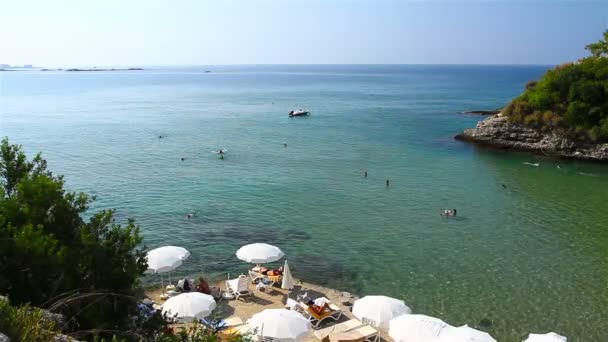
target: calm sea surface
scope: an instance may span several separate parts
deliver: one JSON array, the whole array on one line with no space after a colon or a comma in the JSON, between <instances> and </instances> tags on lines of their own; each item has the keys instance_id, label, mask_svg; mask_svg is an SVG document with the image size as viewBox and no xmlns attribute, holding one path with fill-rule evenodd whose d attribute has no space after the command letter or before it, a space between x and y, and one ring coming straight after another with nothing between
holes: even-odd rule
<instances>
[{"instance_id":1,"label":"calm sea surface","mask_svg":"<svg viewBox=\"0 0 608 342\"><path fill-rule=\"evenodd\" d=\"M556 331L569 337L569 341L608 341L608 166L552 160L530 155L490 151L452 140L455 133L474 125L481 117L459 114L463 110L499 108L520 92L526 82L541 75L548 67L526 66L226 66L197 68L154 68L142 71L104 72L0 72L0 134L23 146L31 154L41 150L55 173L66 175L68 189L98 196L92 209L116 208L120 221L132 216L140 224L149 248L170 244L188 247L193 256L176 272L180 275L204 274L218 279L247 269L233 254L242 244L263 241L283 248L298 278L361 294L385 294L401 298L417 312L437 316L454 325L467 324L478 327L484 318L492 323L486 330L502 341L516 341L529 332ZM288 118L289 109L311 109L311 117ZM440 217L440 210L457 207L460 216L454 220ZM225 160L210 152L218 147L230 150ZM541 162L538 168L523 162Z\"/></svg>"}]
</instances>

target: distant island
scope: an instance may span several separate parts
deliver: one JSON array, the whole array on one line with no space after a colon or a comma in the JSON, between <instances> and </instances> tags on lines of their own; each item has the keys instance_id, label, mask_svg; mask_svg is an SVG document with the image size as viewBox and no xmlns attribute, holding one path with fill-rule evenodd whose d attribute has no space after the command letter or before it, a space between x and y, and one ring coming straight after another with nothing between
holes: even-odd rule
<instances>
[{"instance_id":1,"label":"distant island","mask_svg":"<svg viewBox=\"0 0 608 342\"><path fill-rule=\"evenodd\" d=\"M603 33L604 39L585 47L592 55L575 62L560 65L544 74L540 80L528 82L523 93L499 112L478 123L476 127L457 134L456 139L500 148L529 151L561 157L608 162L608 29ZM473 111L469 114L486 114L486 111Z\"/></svg>"},{"instance_id":2,"label":"distant island","mask_svg":"<svg viewBox=\"0 0 608 342\"><path fill-rule=\"evenodd\" d=\"M73 68L71 69L66 69L65 71L71 72L86 71L134 71L143 70L143 68L135 68L119 69L113 68L109 69L95 68L81 69L77 68ZM45 69L41 70L44 71L48 71Z\"/></svg>"}]
</instances>

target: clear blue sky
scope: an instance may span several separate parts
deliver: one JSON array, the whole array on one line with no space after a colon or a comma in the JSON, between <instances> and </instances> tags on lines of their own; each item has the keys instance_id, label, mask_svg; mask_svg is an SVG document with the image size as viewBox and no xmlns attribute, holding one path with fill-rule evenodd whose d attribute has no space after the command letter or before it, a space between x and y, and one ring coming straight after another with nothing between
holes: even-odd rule
<instances>
[{"instance_id":1,"label":"clear blue sky","mask_svg":"<svg viewBox=\"0 0 608 342\"><path fill-rule=\"evenodd\" d=\"M44 66L127 65L275 64L410 63L421 64L555 64L585 56L584 45L597 40L608 26L608 0L480 0L472 1L450 0L413 1L403 0L222 0L0 0L0 63L31 63Z\"/></svg>"}]
</instances>

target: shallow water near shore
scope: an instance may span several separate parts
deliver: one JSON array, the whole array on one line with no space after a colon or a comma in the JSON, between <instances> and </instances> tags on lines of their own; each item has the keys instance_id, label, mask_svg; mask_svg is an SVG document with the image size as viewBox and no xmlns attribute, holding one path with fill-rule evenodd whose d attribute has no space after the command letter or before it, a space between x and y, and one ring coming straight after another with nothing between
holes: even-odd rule
<instances>
[{"instance_id":1,"label":"shallow water near shore","mask_svg":"<svg viewBox=\"0 0 608 342\"><path fill-rule=\"evenodd\" d=\"M516 341L529 332L555 331L568 336L570 341L599 341L608 340L608 166L550 159L527 154L487 150L453 140L454 135L483 117L460 114L465 110L499 108L520 92L526 82L541 75L549 67L537 66L211 66L198 68L152 68L141 71L78 73L52 72L0 73L0 134L22 145L31 154L42 151L54 173L65 174L68 188L98 196L91 209L116 208L119 221L131 216L141 225L146 245L151 248L169 244L185 246L193 255L173 276L203 273L218 278L247 269L233 254L244 243L261 241L279 245L285 252L295 275L305 281L362 294L385 294L401 298L417 312L436 316L452 324L478 326L483 319L492 325L483 328L502 341ZM299 107L313 111L310 117L289 118L286 113ZM451 219L438 215L445 208L458 208L459 217ZM230 150L224 160L210 152L219 148ZM523 163L541 163L537 168Z\"/></svg>"}]
</instances>

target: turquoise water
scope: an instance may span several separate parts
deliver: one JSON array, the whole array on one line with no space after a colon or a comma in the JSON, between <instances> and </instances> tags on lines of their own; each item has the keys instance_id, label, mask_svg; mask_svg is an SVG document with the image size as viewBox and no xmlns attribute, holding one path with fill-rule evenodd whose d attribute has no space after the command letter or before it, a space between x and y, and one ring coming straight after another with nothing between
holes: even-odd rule
<instances>
[{"instance_id":1,"label":"turquoise water","mask_svg":"<svg viewBox=\"0 0 608 342\"><path fill-rule=\"evenodd\" d=\"M455 133L472 126L481 118L458 113L465 110L498 108L522 90L524 83L541 75L548 66L226 66L197 68L157 68L136 72L0 72L0 133L32 153L42 151L53 171L66 176L68 188L98 196L92 209L117 208L118 218L134 217L141 226L148 248L171 244L187 247L194 254L177 273L221 277L247 269L233 254L240 245L261 240L280 246L286 253L297 278L363 294L386 294L404 299L416 312L438 316L450 323L477 326L482 319L493 322L487 330L502 341L516 341L529 332L557 331L575 341L608 341L608 166L552 160L525 154L495 152L452 140ZM311 117L287 118L287 111L298 107L312 110ZM458 208L459 218L449 220L438 215L443 208ZM224 161L210 151L221 147L230 150ZM523 162L540 162L540 167L526 166ZM185 218L186 213L196 214L191 220Z\"/></svg>"}]
</instances>

